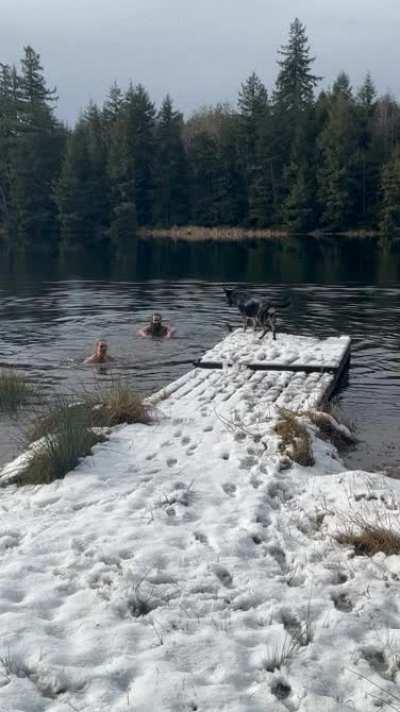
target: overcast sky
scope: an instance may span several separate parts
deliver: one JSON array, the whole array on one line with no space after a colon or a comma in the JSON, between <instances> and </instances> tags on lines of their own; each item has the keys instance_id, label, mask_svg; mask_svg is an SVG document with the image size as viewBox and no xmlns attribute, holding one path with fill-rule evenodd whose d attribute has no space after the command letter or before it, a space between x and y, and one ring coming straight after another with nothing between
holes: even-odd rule
<instances>
[{"instance_id":1,"label":"overcast sky","mask_svg":"<svg viewBox=\"0 0 400 712\"><path fill-rule=\"evenodd\" d=\"M90 99L101 103L114 79L125 87L130 79L145 84L157 105L167 92L171 94L177 106L187 114L202 105L235 100L239 85L254 69L270 88L275 78L277 50L287 39L289 23L297 16L306 25L313 53L316 57L315 72L324 76L324 84L330 85L340 70L344 69L350 74L353 84L357 86L369 68L380 92L390 89L400 97L400 0L0 0L0 61L11 63L19 61L24 44L30 44L40 53L49 83L58 87L59 98L58 115L71 123Z\"/></svg>"}]
</instances>

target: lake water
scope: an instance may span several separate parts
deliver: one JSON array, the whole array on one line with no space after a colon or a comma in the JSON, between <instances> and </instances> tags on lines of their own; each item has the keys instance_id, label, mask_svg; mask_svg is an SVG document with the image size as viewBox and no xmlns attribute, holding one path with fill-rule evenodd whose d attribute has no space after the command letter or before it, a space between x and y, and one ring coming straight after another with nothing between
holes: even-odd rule
<instances>
[{"instance_id":1,"label":"lake water","mask_svg":"<svg viewBox=\"0 0 400 712\"><path fill-rule=\"evenodd\" d=\"M191 367L183 362L197 357L226 334L226 321L235 322L236 312L227 308L221 285L246 285L259 295L290 296L290 306L281 316L280 329L296 333L325 336L349 333L353 339L352 362L349 376L338 395L338 402L345 415L355 424L360 442L346 457L347 466L375 469L385 466L400 470L399 410L400 402L400 252L384 253L378 251L373 240L309 239L232 243L186 243L171 241L139 241L131 255L118 259L102 254L74 255L64 259L47 256L0 256L0 363L19 367L39 389L50 397L57 392L74 393L122 374L141 392L153 391L182 374ZM176 338L162 341L137 338L136 331L156 309L176 327ZM9 460L21 447L20 425L0 415L0 463ZM116 360L111 371L82 366L82 361L99 337L107 339Z\"/></svg>"}]
</instances>

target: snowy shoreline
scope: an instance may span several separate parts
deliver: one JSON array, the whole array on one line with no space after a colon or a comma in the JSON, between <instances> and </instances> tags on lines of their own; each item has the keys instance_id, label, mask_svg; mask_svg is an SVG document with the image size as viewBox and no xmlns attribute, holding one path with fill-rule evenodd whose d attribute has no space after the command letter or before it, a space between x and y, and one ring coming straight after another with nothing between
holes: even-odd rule
<instances>
[{"instance_id":1,"label":"snowy shoreline","mask_svg":"<svg viewBox=\"0 0 400 712\"><path fill-rule=\"evenodd\" d=\"M44 486L0 489L0 712L84 712L146 712L152 709L245 712L335 712L376 710L379 697L381 709L400 708L394 700L399 679L400 617L400 557L378 553L372 558L353 556L353 548L336 543L334 535L359 516L382 523L397 531L400 511L399 483L380 474L346 471L333 445L319 438L316 427L307 423L316 464L306 468L295 463L283 469L279 438L275 432L279 407L312 408L329 375L246 374L242 353L235 368L225 367L220 373L192 371L153 397L156 417L152 425L120 426L63 480ZM296 360L294 340L282 338L280 343L266 342L258 358L270 359L272 347L289 363ZM231 339L222 353L213 352L230 364L238 349ZM315 345L310 350L310 360L319 357ZM327 363L328 354L320 352L321 360Z\"/></svg>"}]
</instances>

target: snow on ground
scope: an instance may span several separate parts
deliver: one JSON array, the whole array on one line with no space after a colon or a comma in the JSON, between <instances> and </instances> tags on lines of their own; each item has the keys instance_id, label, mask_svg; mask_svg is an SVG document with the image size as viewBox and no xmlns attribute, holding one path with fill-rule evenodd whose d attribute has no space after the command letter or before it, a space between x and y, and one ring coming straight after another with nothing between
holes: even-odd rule
<instances>
[{"instance_id":1,"label":"snow on ground","mask_svg":"<svg viewBox=\"0 0 400 712\"><path fill-rule=\"evenodd\" d=\"M145 712L149 711L250 712L362 712L400 708L390 695L396 693L400 667L400 556L352 557L352 549L338 545L332 535L344 526L349 513L375 517L396 527L400 511L400 497L396 481L361 472L345 472L334 448L312 434L316 466L283 469L274 427L277 404L286 403L287 387L295 400L299 394L287 373L251 374L224 370L219 372L193 371L170 389L172 396L157 403L155 423L117 428L107 443L96 446L92 454L61 482L17 490L14 485L0 490L0 712ZM316 398L321 387L320 373L296 382L304 391L304 403Z\"/></svg>"}]
</instances>

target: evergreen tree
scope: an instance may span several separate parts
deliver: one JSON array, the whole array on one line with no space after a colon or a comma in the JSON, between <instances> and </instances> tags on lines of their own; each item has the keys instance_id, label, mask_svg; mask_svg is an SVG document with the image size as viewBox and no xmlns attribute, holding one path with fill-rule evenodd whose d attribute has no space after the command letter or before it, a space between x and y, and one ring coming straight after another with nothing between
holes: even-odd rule
<instances>
[{"instance_id":1,"label":"evergreen tree","mask_svg":"<svg viewBox=\"0 0 400 712\"><path fill-rule=\"evenodd\" d=\"M0 64L0 224L7 233L10 219L10 211L9 207L10 199L11 169L11 162L17 136L19 131L20 117L20 89L19 80L15 68L12 68L8 65Z\"/></svg>"},{"instance_id":2,"label":"evergreen tree","mask_svg":"<svg viewBox=\"0 0 400 712\"><path fill-rule=\"evenodd\" d=\"M275 162L276 170L275 193L278 197L278 202L281 208L275 219L281 222L286 223L301 193L301 205L308 195L307 201L312 200L313 186L308 184L313 172L310 163L316 158L313 148L316 138L314 131L314 92L320 78L312 73L312 66L315 60L311 55L305 26L296 18L290 27L288 43L281 48L280 53L282 59L278 61L279 71L273 98L274 134L275 145L279 147L279 153ZM303 214L312 214L311 206L307 207L303 206ZM309 222L300 221L305 226ZM307 165L311 170L305 170Z\"/></svg>"},{"instance_id":3,"label":"evergreen tree","mask_svg":"<svg viewBox=\"0 0 400 712\"><path fill-rule=\"evenodd\" d=\"M131 245L136 235L137 221L137 215L135 199L135 165L131 139L126 117L122 114L113 124L112 128L108 164L108 170L110 178L112 208L110 226L110 236L113 243L122 252Z\"/></svg>"},{"instance_id":4,"label":"evergreen tree","mask_svg":"<svg viewBox=\"0 0 400 712\"><path fill-rule=\"evenodd\" d=\"M271 176L269 166L272 142L271 137L271 117L267 91L264 85L254 72L241 87L238 102L240 122L239 131L240 152L243 172L246 187L247 209L247 222L251 225L261 227L269 224L273 213L274 195L270 180Z\"/></svg>"},{"instance_id":5,"label":"evergreen tree","mask_svg":"<svg viewBox=\"0 0 400 712\"><path fill-rule=\"evenodd\" d=\"M191 180L191 199L192 213L191 217L195 224L209 226L240 224L244 219L244 215L247 205L243 175L239 153L239 144L238 117L229 106L219 105L215 108L204 109L193 116L185 126L184 139L188 155L189 169Z\"/></svg>"},{"instance_id":6,"label":"evergreen tree","mask_svg":"<svg viewBox=\"0 0 400 712\"><path fill-rule=\"evenodd\" d=\"M345 74L341 73L335 83L331 94L327 122L321 134L319 142L321 156L320 167L318 174L319 188L319 198L321 206L321 221L322 225L332 230L340 230L352 226L352 220L355 212L357 184L359 171L357 163L358 157L358 151L354 100L349 79Z\"/></svg>"},{"instance_id":7,"label":"evergreen tree","mask_svg":"<svg viewBox=\"0 0 400 712\"><path fill-rule=\"evenodd\" d=\"M157 118L156 139L156 167L155 218L156 223L163 226L182 225L188 220L189 212L188 177L186 156L183 143L183 115L174 110L171 99L168 94L163 102Z\"/></svg>"},{"instance_id":8,"label":"evergreen tree","mask_svg":"<svg viewBox=\"0 0 400 712\"><path fill-rule=\"evenodd\" d=\"M24 47L24 55L21 61L21 76L20 80L22 101L23 101L23 114L25 127L39 130L43 128L43 123L52 127L54 126L53 106L57 99L55 89L50 90L47 86L40 60L40 55L35 52L31 46Z\"/></svg>"},{"instance_id":9,"label":"evergreen tree","mask_svg":"<svg viewBox=\"0 0 400 712\"><path fill-rule=\"evenodd\" d=\"M60 178L56 186L55 199L58 207L61 230L61 238L64 248L71 249L82 247L90 247L104 240L107 234L109 214L109 187L103 129L100 112L96 106L91 105L81 118L69 138Z\"/></svg>"},{"instance_id":10,"label":"evergreen tree","mask_svg":"<svg viewBox=\"0 0 400 712\"><path fill-rule=\"evenodd\" d=\"M145 88L140 84L135 87L130 87L125 98L125 108L129 137L129 150L133 152L134 164L134 174L135 195L134 200L137 212L137 220L139 225L151 225L154 195L155 132L155 108Z\"/></svg>"},{"instance_id":11,"label":"evergreen tree","mask_svg":"<svg viewBox=\"0 0 400 712\"><path fill-rule=\"evenodd\" d=\"M390 161L385 165L382 175L382 192L381 213L379 226L382 242L389 243L392 239L400 234L400 148L397 146Z\"/></svg>"},{"instance_id":12,"label":"evergreen tree","mask_svg":"<svg viewBox=\"0 0 400 712\"><path fill-rule=\"evenodd\" d=\"M103 106L103 117L106 125L112 125L120 116L124 107L124 96L122 90L115 81L109 91L109 93Z\"/></svg>"},{"instance_id":13,"label":"evergreen tree","mask_svg":"<svg viewBox=\"0 0 400 712\"><path fill-rule=\"evenodd\" d=\"M375 86L368 72L356 96L356 113L358 141L358 158L360 173L357 200L357 211L363 225L373 224L376 220L377 203L379 191L380 167L383 159L378 142L375 139L373 130L376 108L377 95Z\"/></svg>"},{"instance_id":14,"label":"evergreen tree","mask_svg":"<svg viewBox=\"0 0 400 712\"><path fill-rule=\"evenodd\" d=\"M13 148L10 163L10 211L12 215L9 230L11 239L22 247L31 247L43 244L55 244L57 237L56 208L53 198L53 184L58 175L65 138L65 131L55 118L53 112L54 92L47 88L39 55L29 46L24 49L24 57L21 63L22 71L15 84L18 95L18 135Z\"/></svg>"},{"instance_id":15,"label":"evergreen tree","mask_svg":"<svg viewBox=\"0 0 400 712\"><path fill-rule=\"evenodd\" d=\"M321 78L312 73L311 68L316 58L310 56L310 51L305 26L296 18L290 27L288 44L283 46L280 51L282 58L278 63L280 69L278 74L274 96L274 101L280 114L284 113L294 121L314 100L314 90Z\"/></svg>"}]
</instances>

